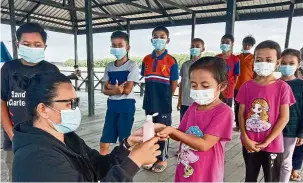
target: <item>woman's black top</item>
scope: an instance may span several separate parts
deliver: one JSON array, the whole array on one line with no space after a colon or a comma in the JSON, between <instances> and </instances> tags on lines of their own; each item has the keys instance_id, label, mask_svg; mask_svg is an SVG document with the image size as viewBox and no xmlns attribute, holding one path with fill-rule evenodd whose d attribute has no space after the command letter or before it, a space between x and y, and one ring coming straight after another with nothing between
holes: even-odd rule
<instances>
[{"instance_id":1,"label":"woman's black top","mask_svg":"<svg viewBox=\"0 0 303 183\"><path fill-rule=\"evenodd\" d=\"M128 158L129 152L123 145L116 147L109 155L103 156L99 154L99 152L88 147L85 143L76 133L72 132L64 135L64 143L63 143L48 133L38 128L33 127L27 122L18 124L14 129L13 146L14 157L13 168L13 182L95 182L99 181L104 182L128 182L132 181L139 168L132 160Z\"/></svg>"}]
</instances>

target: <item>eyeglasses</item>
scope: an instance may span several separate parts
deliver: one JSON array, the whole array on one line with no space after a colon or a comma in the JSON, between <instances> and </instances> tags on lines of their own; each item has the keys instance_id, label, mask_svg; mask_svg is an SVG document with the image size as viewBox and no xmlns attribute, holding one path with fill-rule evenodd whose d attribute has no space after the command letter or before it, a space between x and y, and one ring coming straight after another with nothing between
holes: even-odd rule
<instances>
[{"instance_id":1,"label":"eyeglasses","mask_svg":"<svg viewBox=\"0 0 303 183\"><path fill-rule=\"evenodd\" d=\"M51 102L55 102L62 103L69 102L71 105L71 109L74 110L79 106L79 104L80 98L78 97L76 98L75 98L67 100L58 100L48 101Z\"/></svg>"}]
</instances>

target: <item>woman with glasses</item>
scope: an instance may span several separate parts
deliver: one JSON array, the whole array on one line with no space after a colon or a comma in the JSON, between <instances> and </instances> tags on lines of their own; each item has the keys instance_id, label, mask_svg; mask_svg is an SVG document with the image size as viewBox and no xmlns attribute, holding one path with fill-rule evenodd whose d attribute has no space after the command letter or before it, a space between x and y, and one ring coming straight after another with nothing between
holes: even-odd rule
<instances>
[{"instance_id":1,"label":"woman with glasses","mask_svg":"<svg viewBox=\"0 0 303 183\"><path fill-rule=\"evenodd\" d=\"M26 89L28 94L26 100L27 111L31 114L32 120L19 124L14 128L13 149L14 154L13 175L13 182L95 182L99 181L114 182L127 182L131 181L142 165L151 164L157 160L156 157L161 154L156 143L160 140L156 137L145 143L141 143L142 137L140 130L123 140L121 144L117 147L109 154L105 156L100 155L97 151L90 148L85 143L74 131L79 127L81 120L81 114L78 106L79 100L69 78L60 73L55 72L37 75L27 82L19 84Z\"/></svg>"}]
</instances>

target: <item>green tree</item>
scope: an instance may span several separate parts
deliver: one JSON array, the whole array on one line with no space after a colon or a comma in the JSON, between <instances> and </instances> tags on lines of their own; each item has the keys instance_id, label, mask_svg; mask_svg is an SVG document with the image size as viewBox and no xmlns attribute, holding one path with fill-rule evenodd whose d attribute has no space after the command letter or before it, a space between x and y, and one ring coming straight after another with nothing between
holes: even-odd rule
<instances>
[{"instance_id":1,"label":"green tree","mask_svg":"<svg viewBox=\"0 0 303 183\"><path fill-rule=\"evenodd\" d=\"M190 59L190 55L188 54L172 54L172 55L176 60L179 66L180 68L182 64ZM95 59L94 62L94 66L98 68L101 67L106 67L107 64L113 61L115 61L111 58L105 58L103 59ZM141 68L143 57L131 56L130 59L134 61L138 64L139 68ZM66 67L73 67L74 65L74 61L73 59L69 59L65 61L63 65ZM86 60L79 60L78 63L79 67L87 67L87 63ZM213 52L206 52L202 55L205 56L214 56L217 54Z\"/></svg>"}]
</instances>

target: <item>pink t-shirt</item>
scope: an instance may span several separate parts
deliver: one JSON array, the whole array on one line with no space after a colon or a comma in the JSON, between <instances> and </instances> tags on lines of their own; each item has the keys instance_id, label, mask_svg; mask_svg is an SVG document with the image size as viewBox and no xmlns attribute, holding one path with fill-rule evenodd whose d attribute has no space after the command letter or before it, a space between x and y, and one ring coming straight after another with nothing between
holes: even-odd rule
<instances>
[{"instance_id":1,"label":"pink t-shirt","mask_svg":"<svg viewBox=\"0 0 303 183\"><path fill-rule=\"evenodd\" d=\"M237 95L236 100L241 104L245 104L245 114L246 128L247 134L250 139L260 143L264 142L266 138L271 132L276 123L279 118L280 108L281 105L287 104L291 105L295 103L295 99L293 95L292 91L290 87L285 81L279 80L271 84L263 86L258 84L254 80L250 80L241 86ZM284 151L283 142L283 137L282 133L268 145L268 147L264 148L263 151L275 153L281 153Z\"/></svg>"},{"instance_id":2,"label":"pink t-shirt","mask_svg":"<svg viewBox=\"0 0 303 183\"><path fill-rule=\"evenodd\" d=\"M234 118L231 108L225 104L220 104L209 110L196 110L198 105L194 102L189 108L185 114L180 124L179 129L180 131L197 136L202 138L204 134L215 135L213 136L221 137L221 140L210 149L204 152L195 150L181 142L180 145L178 159L177 158L178 164L176 169L175 182L222 182L224 174L224 150L226 142L231 140L232 134L232 126Z\"/></svg>"}]
</instances>

